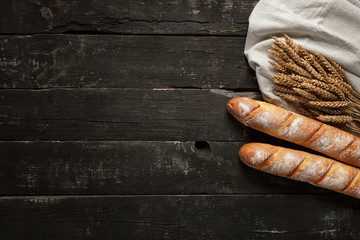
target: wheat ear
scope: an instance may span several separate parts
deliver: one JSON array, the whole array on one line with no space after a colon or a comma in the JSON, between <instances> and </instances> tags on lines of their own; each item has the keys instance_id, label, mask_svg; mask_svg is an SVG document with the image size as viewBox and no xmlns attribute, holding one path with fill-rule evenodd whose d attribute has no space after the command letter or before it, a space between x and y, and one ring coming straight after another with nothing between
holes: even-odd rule
<instances>
[{"instance_id":1,"label":"wheat ear","mask_svg":"<svg viewBox=\"0 0 360 240\"><path fill-rule=\"evenodd\" d=\"M312 53L306 50L300 45L294 42L288 35L284 35L285 42L274 36L274 43L269 51L270 54L274 56L275 61L269 62L275 69L277 73L273 76L274 81L273 90L274 94L294 105L302 114L309 116L323 122L340 125L350 131L360 135L360 94L353 89L349 83L347 76L344 70L336 61L327 59L319 53Z\"/></svg>"}]
</instances>

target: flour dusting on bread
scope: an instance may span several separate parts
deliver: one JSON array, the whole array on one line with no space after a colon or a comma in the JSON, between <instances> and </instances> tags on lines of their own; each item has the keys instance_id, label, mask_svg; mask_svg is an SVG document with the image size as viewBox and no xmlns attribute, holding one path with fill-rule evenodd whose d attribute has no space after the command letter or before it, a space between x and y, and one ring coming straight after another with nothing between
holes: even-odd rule
<instances>
[{"instance_id":1,"label":"flour dusting on bread","mask_svg":"<svg viewBox=\"0 0 360 240\"><path fill-rule=\"evenodd\" d=\"M293 179L300 181L315 183L319 181L322 177L328 170L331 166L331 162L327 159L320 156L318 156L312 155L315 157L311 158L307 157L301 164L299 168L297 170L291 177Z\"/></svg>"},{"instance_id":2,"label":"flour dusting on bread","mask_svg":"<svg viewBox=\"0 0 360 240\"><path fill-rule=\"evenodd\" d=\"M264 149L265 150L260 149L257 151L255 151L254 155L250 158L249 163L253 165L258 165L262 163L267 159L270 154Z\"/></svg>"},{"instance_id":3,"label":"flour dusting on bread","mask_svg":"<svg viewBox=\"0 0 360 240\"><path fill-rule=\"evenodd\" d=\"M269 159L269 164L266 165L261 168L261 170L277 175L282 176L286 176L290 173L296 169L299 164L304 158L303 156L300 156L294 152L284 151L280 151L273 155L272 155L270 161Z\"/></svg>"},{"instance_id":4,"label":"flour dusting on bread","mask_svg":"<svg viewBox=\"0 0 360 240\"><path fill-rule=\"evenodd\" d=\"M300 127L303 122L303 120L301 117L297 117L291 121L291 124L281 129L280 130L279 135L280 133L280 136L288 138L293 139L300 133L298 132L302 130L301 129Z\"/></svg>"},{"instance_id":5,"label":"flour dusting on bread","mask_svg":"<svg viewBox=\"0 0 360 240\"><path fill-rule=\"evenodd\" d=\"M320 186L328 188L336 191L340 191L346 188L350 183L355 176L357 171L349 169L346 165L336 162L334 164L321 182L317 183Z\"/></svg>"},{"instance_id":6,"label":"flour dusting on bread","mask_svg":"<svg viewBox=\"0 0 360 240\"><path fill-rule=\"evenodd\" d=\"M340 130L330 126L324 126L324 131L320 134L314 139L309 140L310 144L309 147L315 150L325 153L330 156L335 158L347 147L353 142L356 137L352 135L351 134Z\"/></svg>"},{"instance_id":7,"label":"flour dusting on bread","mask_svg":"<svg viewBox=\"0 0 360 240\"><path fill-rule=\"evenodd\" d=\"M241 110L241 114L244 118L245 117L250 113L250 108L245 104L241 102L239 102L239 106L242 111Z\"/></svg>"}]
</instances>

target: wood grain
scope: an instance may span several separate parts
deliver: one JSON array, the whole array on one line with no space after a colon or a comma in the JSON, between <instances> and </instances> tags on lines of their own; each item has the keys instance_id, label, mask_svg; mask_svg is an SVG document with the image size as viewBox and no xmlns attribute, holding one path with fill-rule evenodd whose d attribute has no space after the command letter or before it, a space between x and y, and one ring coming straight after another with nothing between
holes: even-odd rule
<instances>
[{"instance_id":1,"label":"wood grain","mask_svg":"<svg viewBox=\"0 0 360 240\"><path fill-rule=\"evenodd\" d=\"M200 37L127 36L55 35L36 35L32 36L0 36L0 88L77 88L82 87L93 88L97 87L136 88L212 88L257 90L258 86L253 72L248 65L243 52L245 38Z\"/></svg>"},{"instance_id":2,"label":"wood grain","mask_svg":"<svg viewBox=\"0 0 360 240\"><path fill-rule=\"evenodd\" d=\"M160 90L132 89L128 90L120 89L63 89L33 90L9 89L0 91L0 140L153 140L169 141L167 140L192 141L250 141L263 136L266 140L265 134L253 134L258 131L248 129L243 125L237 122L226 110L226 103L232 96L244 96L256 98L261 98L258 93L241 92L237 93L223 90Z\"/></svg>"},{"instance_id":3,"label":"wood grain","mask_svg":"<svg viewBox=\"0 0 360 240\"><path fill-rule=\"evenodd\" d=\"M215 142L148 142L110 141L92 142L88 141L72 142L52 142L0 142L0 154L2 158L0 165L0 195L32 195L111 194L215 194L254 193L320 193L325 191L307 184L285 179L251 169L240 162L237 153L243 142L229 142L225 143Z\"/></svg>"},{"instance_id":4,"label":"wood grain","mask_svg":"<svg viewBox=\"0 0 360 240\"><path fill-rule=\"evenodd\" d=\"M360 211L358 200L302 183L262 173L246 166L238 160L237 151L246 142L261 142L296 148L292 145L245 127L227 113L225 106L230 97L241 96L261 99L254 72L250 68L243 53L248 25L248 17L258 0L140 0L136 1L120 0L55 0L10 0L0 2L0 182L0 239L245 239L287 239L360 239Z\"/></svg>"},{"instance_id":5,"label":"wood grain","mask_svg":"<svg viewBox=\"0 0 360 240\"><path fill-rule=\"evenodd\" d=\"M119 238L124 239L274 239L317 239L356 239L360 238L359 229L360 214L358 200L336 195L298 195L229 195L215 196L211 195L183 196L82 196L75 197L65 196L22 197L0 198L0 233L3 239L72 239L76 238L105 239Z\"/></svg>"},{"instance_id":6,"label":"wood grain","mask_svg":"<svg viewBox=\"0 0 360 240\"><path fill-rule=\"evenodd\" d=\"M222 0L210 1L188 0L160 0L156 1L148 0L131 1L125 0L87 0L65 1L39 0L35 1L10 0L1 2L0 32L11 34L56 33L86 32L97 33L147 34L179 34L236 35L245 35L247 30L247 24L250 13L258 0Z\"/></svg>"}]
</instances>

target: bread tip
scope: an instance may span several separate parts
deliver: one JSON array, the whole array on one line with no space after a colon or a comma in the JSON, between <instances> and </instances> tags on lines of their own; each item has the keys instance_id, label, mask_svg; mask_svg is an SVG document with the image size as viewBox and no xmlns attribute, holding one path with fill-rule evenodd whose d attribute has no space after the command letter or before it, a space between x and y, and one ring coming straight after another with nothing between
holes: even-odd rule
<instances>
[{"instance_id":1,"label":"bread tip","mask_svg":"<svg viewBox=\"0 0 360 240\"><path fill-rule=\"evenodd\" d=\"M238 153L240 160L246 164L248 164L247 161L248 163L247 159L248 159L247 149L251 143L247 143L245 144L240 148Z\"/></svg>"},{"instance_id":2,"label":"bread tip","mask_svg":"<svg viewBox=\"0 0 360 240\"><path fill-rule=\"evenodd\" d=\"M259 107L260 107L260 104L255 100L249 98L243 97L237 97L229 100L227 104L227 109L231 115L232 115L239 121L245 124L245 119L249 114L250 113Z\"/></svg>"},{"instance_id":3,"label":"bread tip","mask_svg":"<svg viewBox=\"0 0 360 240\"><path fill-rule=\"evenodd\" d=\"M242 162L251 167L255 167L260 165L265 161L267 160L270 155L274 152L274 150L273 146L267 144L259 143L247 143L242 146L239 151L239 157Z\"/></svg>"}]
</instances>

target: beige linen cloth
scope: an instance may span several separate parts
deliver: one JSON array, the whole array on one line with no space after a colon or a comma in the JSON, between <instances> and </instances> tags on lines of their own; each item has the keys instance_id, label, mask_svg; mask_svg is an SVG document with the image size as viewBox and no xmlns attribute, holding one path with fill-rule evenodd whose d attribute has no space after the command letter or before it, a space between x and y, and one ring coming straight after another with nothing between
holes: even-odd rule
<instances>
[{"instance_id":1,"label":"beige linen cloth","mask_svg":"<svg viewBox=\"0 0 360 240\"><path fill-rule=\"evenodd\" d=\"M314 52L318 52L327 58L337 61L345 70L348 75L349 81L355 90L360 91L360 0L260 0L251 14L249 20L249 27L245 47L245 54L251 67L255 70L259 86L263 96L264 100L285 108L296 111L296 109L292 109L288 104L272 93L272 87L273 83L272 76L275 72L273 68L269 63L271 56L268 51L273 43L271 36L281 37L283 33L289 35L295 42L300 44L307 50Z\"/></svg>"}]
</instances>

